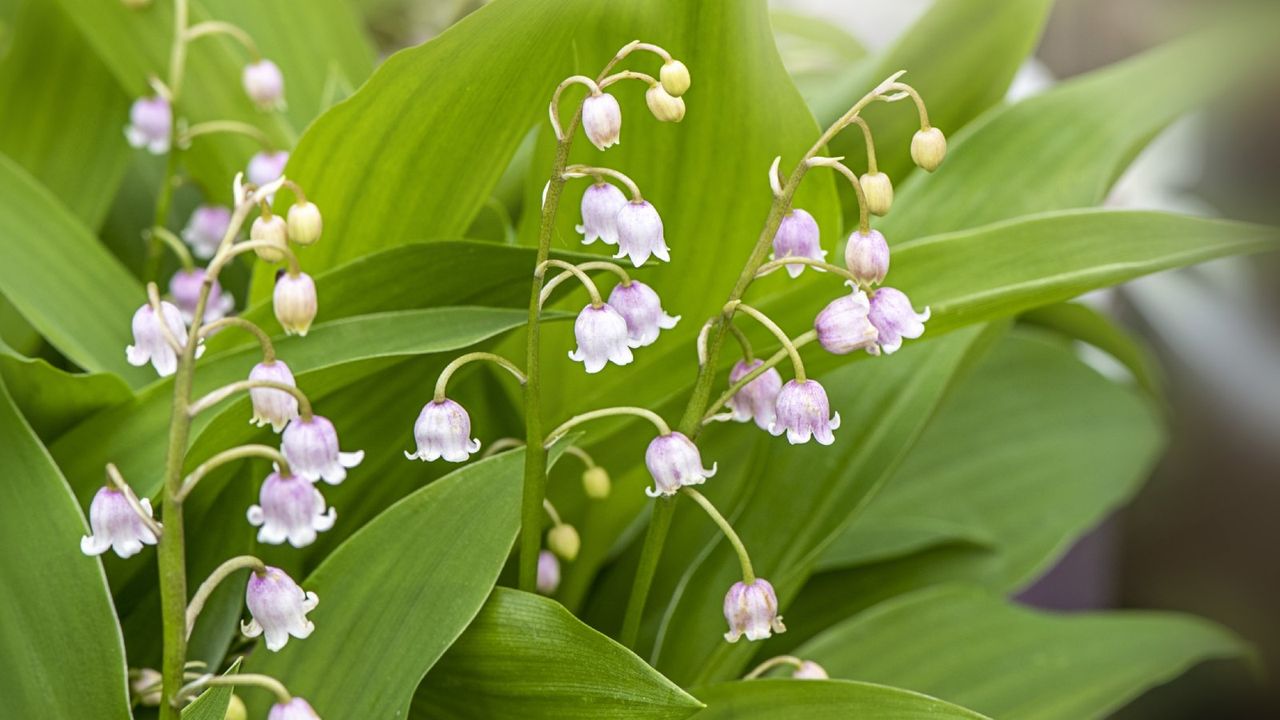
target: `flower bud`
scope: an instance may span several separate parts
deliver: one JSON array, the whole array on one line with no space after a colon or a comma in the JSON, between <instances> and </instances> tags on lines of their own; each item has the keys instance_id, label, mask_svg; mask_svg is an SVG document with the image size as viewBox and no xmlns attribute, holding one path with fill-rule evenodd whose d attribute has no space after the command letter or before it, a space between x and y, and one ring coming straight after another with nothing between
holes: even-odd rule
<instances>
[{"instance_id":1,"label":"flower bud","mask_svg":"<svg viewBox=\"0 0 1280 720\"><path fill-rule=\"evenodd\" d=\"M125 493L112 487L102 487L95 495L90 505L89 518L91 534L82 538L81 549L84 554L93 556L100 555L110 548L121 558L128 558L140 552L144 545L156 545L157 538L141 517L137 515ZM148 498L139 498L139 503L148 518L153 516Z\"/></svg>"},{"instance_id":2,"label":"flower bud","mask_svg":"<svg viewBox=\"0 0 1280 720\"><path fill-rule=\"evenodd\" d=\"M651 112L658 121L665 122L680 122L684 117L686 110L685 104L682 98L673 96L666 91L662 85L654 85L646 91L646 102Z\"/></svg>"},{"instance_id":3,"label":"flower bud","mask_svg":"<svg viewBox=\"0 0 1280 720\"><path fill-rule=\"evenodd\" d=\"M875 346L878 336L877 330L869 320L870 302L865 293L856 287L851 294L838 298L827 305L816 317L814 325L819 342L828 352L841 355Z\"/></svg>"},{"instance_id":4,"label":"flower bud","mask_svg":"<svg viewBox=\"0 0 1280 720\"><path fill-rule=\"evenodd\" d=\"M778 601L772 585L762 578L757 578L752 583L736 582L726 594L724 601L724 614L731 630L724 635L728 642L735 643L744 635L751 641L761 640L769 638L773 632L782 633L786 630L778 613Z\"/></svg>"},{"instance_id":5,"label":"flower bud","mask_svg":"<svg viewBox=\"0 0 1280 720\"><path fill-rule=\"evenodd\" d=\"M593 374L601 371L609 361L621 366L629 364L634 360L628 341L628 331L626 319L607 303L597 307L588 304L581 312L575 322L575 334L579 348L568 353L569 358L576 362L583 362L586 372Z\"/></svg>"},{"instance_id":6,"label":"flower bud","mask_svg":"<svg viewBox=\"0 0 1280 720\"><path fill-rule=\"evenodd\" d=\"M873 292L870 301L869 320L878 332L877 344L867 348L868 354L877 355L882 351L886 354L891 354L901 348L903 338L913 339L920 337L924 331L924 323L932 316L928 306L920 313L915 312L907 295L894 288L882 287Z\"/></svg>"},{"instance_id":7,"label":"flower bud","mask_svg":"<svg viewBox=\"0 0 1280 720\"><path fill-rule=\"evenodd\" d=\"M422 409L414 427L414 433L417 449L414 453L405 453L406 458L432 461L442 458L449 462L463 462L480 449L480 440L470 438L471 423L468 413L461 405L447 398L442 400L429 402Z\"/></svg>"},{"instance_id":8,"label":"flower bud","mask_svg":"<svg viewBox=\"0 0 1280 720\"><path fill-rule=\"evenodd\" d=\"M615 186L606 182L598 182L588 187L583 196L581 203L582 224L576 225L576 231L583 235L583 245L589 245L598 239L609 245L618 245L617 214L627 203L626 196Z\"/></svg>"},{"instance_id":9,"label":"flower bud","mask_svg":"<svg viewBox=\"0 0 1280 720\"><path fill-rule=\"evenodd\" d=\"M182 238L191 248L193 255L201 259L211 258L216 251L229 227L232 213L230 209L224 206L200 205L195 209L182 232Z\"/></svg>"},{"instance_id":10,"label":"flower bud","mask_svg":"<svg viewBox=\"0 0 1280 720\"><path fill-rule=\"evenodd\" d=\"M661 85L669 95L678 98L684 94L690 88L691 78L687 66L679 60L672 59L665 62L660 71L660 77Z\"/></svg>"},{"instance_id":11,"label":"flower bud","mask_svg":"<svg viewBox=\"0 0 1280 720\"><path fill-rule=\"evenodd\" d=\"M246 514L250 524L260 528L256 539L261 543L277 545L287 542L295 548L306 547L315 541L317 534L333 527L337 514L333 507L326 508L326 501L318 489L309 481L302 477L274 472L266 478L260 490L259 504L251 506Z\"/></svg>"},{"instance_id":12,"label":"flower bud","mask_svg":"<svg viewBox=\"0 0 1280 720\"><path fill-rule=\"evenodd\" d=\"M309 703L300 697L293 697L289 702L274 704L268 714L267 720L321 720L319 716Z\"/></svg>"},{"instance_id":13,"label":"flower bud","mask_svg":"<svg viewBox=\"0 0 1280 720\"><path fill-rule=\"evenodd\" d=\"M632 281L628 284L619 284L614 287L608 298L608 305L618 311L626 321L628 332L628 345L633 348L645 347L656 341L661 330L675 328L681 316L671 317L662 309L660 297L652 288L638 281Z\"/></svg>"},{"instance_id":14,"label":"flower bud","mask_svg":"<svg viewBox=\"0 0 1280 720\"><path fill-rule=\"evenodd\" d=\"M647 448L645 458L647 468L654 479L654 487L645 489L646 494L651 497L676 494L681 487L702 484L706 479L715 475L718 466L714 463L710 469L704 469L699 449L688 437L678 431L654 438Z\"/></svg>"},{"instance_id":15,"label":"flower bud","mask_svg":"<svg viewBox=\"0 0 1280 720\"><path fill-rule=\"evenodd\" d=\"M298 401L294 395L288 392L276 389L256 387L249 390L253 413L250 422L259 427L270 424L274 432L278 433L299 414ZM297 387L294 377L286 363L278 359L259 363L250 371L249 381L259 380L275 382L290 386Z\"/></svg>"},{"instance_id":16,"label":"flower bud","mask_svg":"<svg viewBox=\"0 0 1280 720\"><path fill-rule=\"evenodd\" d=\"M560 570L559 561L553 553L547 550L543 550L539 552L537 567L536 588L538 592L544 595L551 595L555 593L560 582Z\"/></svg>"},{"instance_id":17,"label":"flower bud","mask_svg":"<svg viewBox=\"0 0 1280 720\"><path fill-rule=\"evenodd\" d=\"M868 285L882 282L889 269L890 259L890 251L883 234L876 230L870 230L865 234L857 230L849 236L845 249L846 268L861 282Z\"/></svg>"},{"instance_id":18,"label":"flower bud","mask_svg":"<svg viewBox=\"0 0 1280 720\"><path fill-rule=\"evenodd\" d=\"M809 660L804 660L796 670L790 675L794 679L803 679L814 680L829 679L829 676L823 667L817 663Z\"/></svg>"},{"instance_id":19,"label":"flower bud","mask_svg":"<svg viewBox=\"0 0 1280 720\"><path fill-rule=\"evenodd\" d=\"M285 108L284 93L284 79L279 67L269 59L262 59L245 66L242 75L242 82L247 95L261 110L281 110Z\"/></svg>"},{"instance_id":20,"label":"flower bud","mask_svg":"<svg viewBox=\"0 0 1280 720\"><path fill-rule=\"evenodd\" d=\"M582 124L585 132L591 142L600 150L604 150L619 142L620 131L622 119L620 106L615 97L608 93L588 96L584 101L582 107Z\"/></svg>"},{"instance_id":21,"label":"flower bud","mask_svg":"<svg viewBox=\"0 0 1280 720\"><path fill-rule=\"evenodd\" d=\"M132 672L129 686L131 693L138 704L147 707L154 707L160 705L162 690L162 675L157 670L150 668L142 668L136 671L136 676Z\"/></svg>"},{"instance_id":22,"label":"flower bud","mask_svg":"<svg viewBox=\"0 0 1280 720\"><path fill-rule=\"evenodd\" d=\"M242 699L237 694L231 694L227 709L223 720L247 720L247 709Z\"/></svg>"},{"instance_id":23,"label":"flower bud","mask_svg":"<svg viewBox=\"0 0 1280 720\"><path fill-rule=\"evenodd\" d=\"M785 432L790 443L794 445L807 443L811 437L824 446L834 443L833 430L839 429L841 415L837 412L828 419L830 409L828 397L822 385L814 380L797 381L793 379L785 384L779 393L776 405L776 419L769 429L773 435L780 436Z\"/></svg>"},{"instance_id":24,"label":"flower bud","mask_svg":"<svg viewBox=\"0 0 1280 720\"><path fill-rule=\"evenodd\" d=\"M251 157L246 173L248 181L260 187L265 185L283 176L290 154L286 151L262 151Z\"/></svg>"},{"instance_id":25,"label":"flower bud","mask_svg":"<svg viewBox=\"0 0 1280 720\"><path fill-rule=\"evenodd\" d=\"M669 250L665 242L663 224L660 216L653 205L643 200L637 201L633 200L624 205L616 214L616 224L619 250L614 259L629 257L636 268L642 266L652 255L665 262L670 262Z\"/></svg>"},{"instance_id":26,"label":"flower bud","mask_svg":"<svg viewBox=\"0 0 1280 720\"><path fill-rule=\"evenodd\" d=\"M170 146L172 127L172 116L170 104L165 98L158 96L138 98L132 105L130 111L130 122L124 130L128 143L135 148L145 148L152 154L159 155L167 153Z\"/></svg>"},{"instance_id":27,"label":"flower bud","mask_svg":"<svg viewBox=\"0 0 1280 720\"><path fill-rule=\"evenodd\" d=\"M305 336L318 312L318 300L314 283L309 275L300 272L296 275L283 271L277 278L273 294L273 307L276 317L287 334Z\"/></svg>"},{"instance_id":28,"label":"flower bud","mask_svg":"<svg viewBox=\"0 0 1280 720\"><path fill-rule=\"evenodd\" d=\"M780 373L774 368L770 368L747 384L730 398L727 405L733 413L734 419L739 422L746 422L752 420L762 429L768 431L775 419L777 398L783 383ZM731 370L729 378L730 385L736 383L756 368L763 365L763 360L756 359L749 363L742 360L738 361Z\"/></svg>"},{"instance_id":29,"label":"flower bud","mask_svg":"<svg viewBox=\"0 0 1280 720\"><path fill-rule=\"evenodd\" d=\"M806 210L796 208L782 218L773 240L773 253L770 259L779 260L789 257L803 257L822 261L827 256L820 243L820 229L815 219ZM806 266L802 264L785 265L787 273L793 278L798 277L804 270Z\"/></svg>"},{"instance_id":30,"label":"flower bud","mask_svg":"<svg viewBox=\"0 0 1280 720\"><path fill-rule=\"evenodd\" d=\"M947 148L946 139L942 131L935 127L918 130L914 135L911 143L910 152L912 158L916 165L929 172L936 170L943 161Z\"/></svg>"},{"instance_id":31,"label":"flower bud","mask_svg":"<svg viewBox=\"0 0 1280 720\"><path fill-rule=\"evenodd\" d=\"M185 323L190 324L194 318L206 273L205 268L194 268L190 270L180 270L174 274L169 283L170 294L179 310ZM218 282L214 280L208 294L202 320L205 324L227 316L234 308L234 298L223 290Z\"/></svg>"},{"instance_id":32,"label":"flower bud","mask_svg":"<svg viewBox=\"0 0 1280 720\"><path fill-rule=\"evenodd\" d=\"M289 208L287 215L287 235L289 240L304 246L314 244L321 236L323 225L321 213L313 202L296 203Z\"/></svg>"},{"instance_id":33,"label":"flower bud","mask_svg":"<svg viewBox=\"0 0 1280 720\"><path fill-rule=\"evenodd\" d=\"M584 492L589 498L598 500L607 498L611 491L611 482L608 472L602 467L597 465L586 469L582 475L582 479Z\"/></svg>"},{"instance_id":34,"label":"flower bud","mask_svg":"<svg viewBox=\"0 0 1280 720\"><path fill-rule=\"evenodd\" d=\"M318 605L318 596L313 592L306 592L279 568L268 566L262 571L251 573L246 589L246 604L251 614L251 621L241 623L241 632L249 638L264 636L268 651L277 652L286 645L290 635L301 640L307 637L314 631L314 624L305 617Z\"/></svg>"},{"instance_id":35,"label":"flower bud","mask_svg":"<svg viewBox=\"0 0 1280 720\"><path fill-rule=\"evenodd\" d=\"M866 199L868 212L874 215L883 216L889 212L893 202L893 185L888 175L882 172L869 173L861 176L859 183Z\"/></svg>"},{"instance_id":36,"label":"flower bud","mask_svg":"<svg viewBox=\"0 0 1280 720\"><path fill-rule=\"evenodd\" d=\"M285 259L283 248L287 247L288 228L285 219L278 215L261 215L252 222L250 233L250 240L263 241L270 243L273 247L259 247L254 249L255 254L262 260L269 263L279 263ZM278 251L275 246L282 249Z\"/></svg>"},{"instance_id":37,"label":"flower bud","mask_svg":"<svg viewBox=\"0 0 1280 720\"><path fill-rule=\"evenodd\" d=\"M316 415L309 418L299 417L290 422L282 436L281 450L292 471L312 482L322 479L328 484L337 485L345 479L348 469L358 466L364 458L363 450L350 453L341 451L334 424L324 417Z\"/></svg>"},{"instance_id":38,"label":"flower bud","mask_svg":"<svg viewBox=\"0 0 1280 720\"><path fill-rule=\"evenodd\" d=\"M547 546L554 554L567 561L571 562L576 559L581 545L579 534L572 525L562 523L554 526L547 534Z\"/></svg>"},{"instance_id":39,"label":"flower bud","mask_svg":"<svg viewBox=\"0 0 1280 720\"><path fill-rule=\"evenodd\" d=\"M126 356L129 364L140 367L150 362L160 377L172 375L177 370L177 354L166 338L164 332L165 325L180 347L185 347L188 339L187 329L178 306L168 302L160 302L162 317L157 317L150 304L145 304L136 311L132 319L132 329L134 337L134 344L126 347ZM203 345L197 349L197 358L203 351Z\"/></svg>"}]
</instances>

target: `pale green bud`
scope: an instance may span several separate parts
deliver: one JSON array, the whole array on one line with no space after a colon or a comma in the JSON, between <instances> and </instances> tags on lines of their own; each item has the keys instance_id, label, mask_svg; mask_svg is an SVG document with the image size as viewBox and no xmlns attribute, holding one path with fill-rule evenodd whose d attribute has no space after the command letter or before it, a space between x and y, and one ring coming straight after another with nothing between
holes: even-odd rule
<instances>
[{"instance_id":1,"label":"pale green bud","mask_svg":"<svg viewBox=\"0 0 1280 720\"><path fill-rule=\"evenodd\" d=\"M859 181L865 195L869 213L879 216L884 216L889 212L893 199L893 185L888 175L882 172L863 174Z\"/></svg>"},{"instance_id":2,"label":"pale green bud","mask_svg":"<svg viewBox=\"0 0 1280 720\"><path fill-rule=\"evenodd\" d=\"M938 168L946 155L947 145L946 139L942 131L935 127L930 127L916 132L912 140L910 151L913 161L924 170L931 172Z\"/></svg>"},{"instance_id":3,"label":"pale green bud","mask_svg":"<svg viewBox=\"0 0 1280 720\"><path fill-rule=\"evenodd\" d=\"M651 112L657 120L664 122L680 122L685 114L685 105L683 100L668 93L662 85L653 85L646 93L646 101Z\"/></svg>"},{"instance_id":4,"label":"pale green bud","mask_svg":"<svg viewBox=\"0 0 1280 720\"><path fill-rule=\"evenodd\" d=\"M611 491L611 481L608 473L603 467L593 466L584 471L582 478L584 492L590 498L598 500L607 498Z\"/></svg>"},{"instance_id":5,"label":"pale green bud","mask_svg":"<svg viewBox=\"0 0 1280 720\"><path fill-rule=\"evenodd\" d=\"M245 705L238 695L232 694L230 700L226 713L223 720L247 720L247 710Z\"/></svg>"},{"instance_id":6,"label":"pale green bud","mask_svg":"<svg viewBox=\"0 0 1280 720\"><path fill-rule=\"evenodd\" d=\"M310 245L315 243L320 237L323 227L322 216L316 205L310 202L291 205L287 217L288 238L299 245Z\"/></svg>"},{"instance_id":7,"label":"pale green bud","mask_svg":"<svg viewBox=\"0 0 1280 720\"><path fill-rule=\"evenodd\" d=\"M549 532L547 538L547 546L554 553L565 560L571 562L576 558L580 548L580 538L575 528L568 524L560 524L553 527Z\"/></svg>"},{"instance_id":8,"label":"pale green bud","mask_svg":"<svg viewBox=\"0 0 1280 720\"><path fill-rule=\"evenodd\" d=\"M287 246L288 229L285 219L277 215L269 216L260 216L252 223L250 231L250 239L266 241L283 249ZM284 260L285 256L282 250L278 251L270 248L255 248L255 252L259 258L268 263L278 263Z\"/></svg>"},{"instance_id":9,"label":"pale green bud","mask_svg":"<svg viewBox=\"0 0 1280 720\"><path fill-rule=\"evenodd\" d=\"M689 90L691 82L690 73L685 64L678 60L672 59L664 64L660 71L660 81L667 93L674 97L679 97Z\"/></svg>"}]
</instances>

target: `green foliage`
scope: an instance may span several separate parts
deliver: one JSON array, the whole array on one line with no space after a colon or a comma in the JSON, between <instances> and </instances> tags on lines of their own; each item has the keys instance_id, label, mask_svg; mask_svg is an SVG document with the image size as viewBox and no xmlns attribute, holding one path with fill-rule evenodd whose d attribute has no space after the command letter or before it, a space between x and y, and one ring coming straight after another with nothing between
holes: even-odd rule
<instances>
[{"instance_id":1,"label":"green foliage","mask_svg":"<svg viewBox=\"0 0 1280 720\"><path fill-rule=\"evenodd\" d=\"M853 717L871 717L884 720L982 720L983 716L957 706L917 693L870 683L827 680L769 680L727 682L693 690L709 707L694 717L698 720L730 719L742 720L835 720Z\"/></svg>"},{"instance_id":2,"label":"green foliage","mask_svg":"<svg viewBox=\"0 0 1280 720\"><path fill-rule=\"evenodd\" d=\"M210 688L201 693L191 704L183 708L181 715L184 720L224 720L234 689L231 685L219 685ZM223 675L228 676L236 674L241 661L237 660L232 665Z\"/></svg>"}]
</instances>

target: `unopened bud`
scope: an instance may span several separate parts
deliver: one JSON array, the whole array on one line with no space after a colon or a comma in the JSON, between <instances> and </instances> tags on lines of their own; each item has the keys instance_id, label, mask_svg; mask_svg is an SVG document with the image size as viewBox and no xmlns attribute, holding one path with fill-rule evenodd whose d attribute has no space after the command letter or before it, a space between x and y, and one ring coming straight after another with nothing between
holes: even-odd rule
<instances>
[{"instance_id":1,"label":"unopened bud","mask_svg":"<svg viewBox=\"0 0 1280 720\"><path fill-rule=\"evenodd\" d=\"M920 167L929 172L936 170L942 162L946 154L947 146L946 139L942 131L935 127L930 127L916 132L912 140L910 151L913 161Z\"/></svg>"},{"instance_id":2,"label":"unopened bud","mask_svg":"<svg viewBox=\"0 0 1280 720\"><path fill-rule=\"evenodd\" d=\"M660 70L660 79L663 87L672 97L679 97L689 90L691 82L690 74L685 64L678 60L673 59L666 62Z\"/></svg>"},{"instance_id":3,"label":"unopened bud","mask_svg":"<svg viewBox=\"0 0 1280 720\"><path fill-rule=\"evenodd\" d=\"M575 528L571 525L562 523L555 526L549 531L547 538L547 545L550 550L566 561L571 562L576 558L581 546L580 538Z\"/></svg>"},{"instance_id":4,"label":"unopened bud","mask_svg":"<svg viewBox=\"0 0 1280 720\"><path fill-rule=\"evenodd\" d=\"M611 481L608 473L602 466L594 466L585 470L582 477L584 492L590 498L598 500L607 498L611 491Z\"/></svg>"},{"instance_id":5,"label":"unopened bud","mask_svg":"<svg viewBox=\"0 0 1280 720\"><path fill-rule=\"evenodd\" d=\"M273 306L276 317L287 334L305 336L317 314L318 302L314 281L305 273L292 274L282 271L276 281L273 297Z\"/></svg>"},{"instance_id":6,"label":"unopened bud","mask_svg":"<svg viewBox=\"0 0 1280 720\"><path fill-rule=\"evenodd\" d=\"M245 705L238 695L232 694L223 720L247 720L247 710Z\"/></svg>"},{"instance_id":7,"label":"unopened bud","mask_svg":"<svg viewBox=\"0 0 1280 720\"><path fill-rule=\"evenodd\" d=\"M250 240L257 241L265 241L282 249L278 250L267 247L261 247L255 248L255 252L259 258L268 263L278 263L284 260L285 256L283 250L287 245L288 229L285 219L277 215L259 216L251 225L250 234Z\"/></svg>"},{"instance_id":8,"label":"unopened bud","mask_svg":"<svg viewBox=\"0 0 1280 720\"><path fill-rule=\"evenodd\" d=\"M600 150L604 150L619 142L620 130L622 119L620 106L615 97L606 92L586 97L582 105L582 126L589 140Z\"/></svg>"},{"instance_id":9,"label":"unopened bud","mask_svg":"<svg viewBox=\"0 0 1280 720\"><path fill-rule=\"evenodd\" d=\"M130 689L136 702L140 705L150 707L158 706L161 700L162 684L162 676L158 671L150 668L142 668L135 673L131 674Z\"/></svg>"},{"instance_id":10,"label":"unopened bud","mask_svg":"<svg viewBox=\"0 0 1280 720\"><path fill-rule=\"evenodd\" d=\"M869 173L863 174L859 181L864 193L867 204L867 208L870 213L879 216L887 215L892 205L893 197L893 188L892 183L888 175L882 172Z\"/></svg>"},{"instance_id":11,"label":"unopened bud","mask_svg":"<svg viewBox=\"0 0 1280 720\"><path fill-rule=\"evenodd\" d=\"M672 96L662 85L653 85L646 93L646 102L651 112L657 120L664 122L680 122L685 114L685 104L681 98Z\"/></svg>"},{"instance_id":12,"label":"unopened bud","mask_svg":"<svg viewBox=\"0 0 1280 720\"><path fill-rule=\"evenodd\" d=\"M288 239L300 245L312 245L320 238L323 226L322 216L316 205L310 202L292 204L287 215L287 231Z\"/></svg>"}]
</instances>

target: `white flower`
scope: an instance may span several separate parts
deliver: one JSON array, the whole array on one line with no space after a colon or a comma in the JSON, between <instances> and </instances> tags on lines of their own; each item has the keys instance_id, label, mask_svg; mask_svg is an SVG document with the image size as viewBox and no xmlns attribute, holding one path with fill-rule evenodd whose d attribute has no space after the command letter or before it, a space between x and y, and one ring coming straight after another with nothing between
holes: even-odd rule
<instances>
[{"instance_id":1,"label":"white flower","mask_svg":"<svg viewBox=\"0 0 1280 720\"><path fill-rule=\"evenodd\" d=\"M861 289L854 288L851 294L838 298L830 303L816 316L814 324L818 339L823 348L834 354L846 354L857 350L875 347L879 333L869 319L871 304L865 293Z\"/></svg>"},{"instance_id":2,"label":"white flower","mask_svg":"<svg viewBox=\"0 0 1280 720\"><path fill-rule=\"evenodd\" d=\"M263 151L252 156L248 165L246 175L249 182L259 187L269 184L283 175L290 155L287 151Z\"/></svg>"},{"instance_id":3,"label":"white flower","mask_svg":"<svg viewBox=\"0 0 1280 720\"><path fill-rule=\"evenodd\" d=\"M432 461L442 458L449 462L463 462L480 449L480 440L470 438L471 426L469 415L461 405L447 398L442 400L429 402L422 409L414 427L414 432L417 448L415 453L405 452L406 458Z\"/></svg>"},{"instance_id":4,"label":"white flower","mask_svg":"<svg viewBox=\"0 0 1280 720\"><path fill-rule=\"evenodd\" d=\"M264 58L253 63L246 65L242 74L242 82L247 95L261 110L281 110L285 107L284 94L284 78L278 66L270 60Z\"/></svg>"},{"instance_id":5,"label":"white flower","mask_svg":"<svg viewBox=\"0 0 1280 720\"><path fill-rule=\"evenodd\" d=\"M555 555L547 549L539 552L537 569L536 588L539 593L546 595L552 595L558 587L560 580L560 567L559 562Z\"/></svg>"},{"instance_id":6,"label":"white flower","mask_svg":"<svg viewBox=\"0 0 1280 720\"><path fill-rule=\"evenodd\" d=\"M292 471L313 482L322 479L328 484L337 485L345 479L348 468L356 467L363 461L364 451L341 452L335 427L328 419L317 415L309 418L299 417L291 421L282 435L282 452Z\"/></svg>"},{"instance_id":7,"label":"white flower","mask_svg":"<svg viewBox=\"0 0 1280 720\"><path fill-rule=\"evenodd\" d=\"M778 601L772 585L762 578L757 578L750 584L739 582L735 583L728 592L724 600L724 614L731 630L725 634L725 639L731 643L737 642L742 635L753 641L770 638L771 632L782 633L786 629L778 613Z\"/></svg>"},{"instance_id":8,"label":"white flower","mask_svg":"<svg viewBox=\"0 0 1280 720\"><path fill-rule=\"evenodd\" d=\"M789 442L794 445L807 443L812 437L821 445L831 445L834 441L833 431L841 426L839 412L828 418L830 410L828 397L822 385L812 379L801 382L793 379L785 384L779 393L776 404L776 420L768 429L775 437L786 433Z\"/></svg>"},{"instance_id":9,"label":"white flower","mask_svg":"<svg viewBox=\"0 0 1280 720\"><path fill-rule=\"evenodd\" d=\"M326 512L326 501L320 492L309 480L293 475L282 475L277 471L267 477L260 490L259 504L251 506L247 513L248 521L254 526L260 528L257 538L259 542L276 545L287 542L298 549L314 542L318 533L332 528L336 518L336 510L330 506Z\"/></svg>"},{"instance_id":10,"label":"white flower","mask_svg":"<svg viewBox=\"0 0 1280 720\"><path fill-rule=\"evenodd\" d=\"M780 374L776 368L771 367L741 388L726 404L732 410L734 420L741 422L752 420L762 429L767 431L774 422L776 415L776 404L783 382ZM731 370L729 380L731 385L739 381L755 369L764 364L762 360L756 359L749 363L743 360L738 361Z\"/></svg>"},{"instance_id":11,"label":"white flower","mask_svg":"<svg viewBox=\"0 0 1280 720\"><path fill-rule=\"evenodd\" d=\"M252 616L249 622L240 624L243 635L251 638L264 636L267 649L273 652L278 651L286 645L290 635L301 640L307 637L314 631L314 624L305 616L318 605L318 596L313 592L304 592L288 575L278 568L268 566L261 572L251 573L246 590L246 604Z\"/></svg>"},{"instance_id":12,"label":"white flower","mask_svg":"<svg viewBox=\"0 0 1280 720\"><path fill-rule=\"evenodd\" d=\"M916 313L907 295L892 287L880 287L871 295L868 319L878 332L878 343L866 348L869 354L878 355L882 351L886 354L891 354L899 349L904 338L912 339L921 337L925 329L923 324L932 316L928 306L922 312Z\"/></svg>"},{"instance_id":13,"label":"white flower","mask_svg":"<svg viewBox=\"0 0 1280 720\"><path fill-rule=\"evenodd\" d=\"M185 347L187 340L187 329L178 306L168 302L160 302L163 320L156 316L150 304L144 304L135 313L132 320L134 343L126 348L127 361L132 365L140 367L150 362L161 377L172 375L177 369L177 354L166 338L164 332L165 325L179 346ZM204 348L202 344L197 350L197 358L203 353Z\"/></svg>"},{"instance_id":14,"label":"white flower","mask_svg":"<svg viewBox=\"0 0 1280 720\"><path fill-rule=\"evenodd\" d=\"M206 269L197 267L190 270L179 270L172 277L169 284L169 289L175 305L180 309L184 322L189 324L193 320L206 273ZM214 321L226 316L234 309L234 299L232 295L224 291L216 279L212 284L208 295L202 321L206 323Z\"/></svg>"},{"instance_id":15,"label":"white flower","mask_svg":"<svg viewBox=\"0 0 1280 720\"><path fill-rule=\"evenodd\" d=\"M140 98L133 103L130 110L130 124L125 127L125 136L130 145L135 148L145 148L152 154L160 155L169 151L172 127L172 116L169 102L163 97L155 96Z\"/></svg>"},{"instance_id":16,"label":"white flower","mask_svg":"<svg viewBox=\"0 0 1280 720\"><path fill-rule=\"evenodd\" d=\"M581 312L575 322L575 334L579 349L567 353L570 359L584 364L586 372L594 374L602 370L609 361L621 366L632 363L633 355L628 343L628 330L626 320L614 309L607 304L596 307L588 304Z\"/></svg>"},{"instance_id":17,"label":"white flower","mask_svg":"<svg viewBox=\"0 0 1280 720\"><path fill-rule=\"evenodd\" d=\"M619 249L614 259L629 257L635 267L640 267L652 255L665 262L670 262L669 250L665 242L663 224L660 216L654 207L646 201L633 201L624 205L618 212L615 219Z\"/></svg>"},{"instance_id":18,"label":"white flower","mask_svg":"<svg viewBox=\"0 0 1280 720\"><path fill-rule=\"evenodd\" d=\"M628 344L633 348L648 346L657 340L661 329L674 329L681 316L670 317L662 308L660 297L652 288L638 281L632 281L628 284L617 284L611 292L607 304L622 315L626 322L628 331Z\"/></svg>"},{"instance_id":19,"label":"white flower","mask_svg":"<svg viewBox=\"0 0 1280 720\"><path fill-rule=\"evenodd\" d=\"M581 204L582 224L576 226L576 231L583 235L583 244L588 245L599 239L608 245L618 245L618 236L616 220L619 210L627 204L626 196L614 185L604 182L599 182L588 187L582 198Z\"/></svg>"},{"instance_id":20,"label":"white flower","mask_svg":"<svg viewBox=\"0 0 1280 720\"><path fill-rule=\"evenodd\" d=\"M802 257L820 261L825 259L826 251L822 249L820 241L820 228L811 214L804 210L796 208L783 217L772 241L773 252L770 258L780 260L790 257ZM784 266L787 272L793 278L799 276L808 266L798 263Z\"/></svg>"},{"instance_id":21,"label":"white flower","mask_svg":"<svg viewBox=\"0 0 1280 720\"><path fill-rule=\"evenodd\" d=\"M269 423L278 434L292 420L297 417L299 411L297 398L287 391L269 388L250 388L249 393L252 402L253 414L250 422L260 427ZM296 382L289 368L283 361L277 359L258 363L250 372L249 379L275 382L296 387Z\"/></svg>"},{"instance_id":22,"label":"white flower","mask_svg":"<svg viewBox=\"0 0 1280 720\"><path fill-rule=\"evenodd\" d=\"M604 150L619 142L620 130L622 119L619 103L613 96L607 93L588 96L584 101L582 107L582 123L584 131L592 143L600 150Z\"/></svg>"},{"instance_id":23,"label":"white flower","mask_svg":"<svg viewBox=\"0 0 1280 720\"><path fill-rule=\"evenodd\" d=\"M645 458L646 465L654 481L654 487L645 489L646 494L651 497L676 494L681 487L702 484L706 479L715 475L717 468L715 462L710 469L703 469L699 448L686 436L678 431L653 438L646 451Z\"/></svg>"},{"instance_id":24,"label":"white flower","mask_svg":"<svg viewBox=\"0 0 1280 720\"><path fill-rule=\"evenodd\" d=\"M124 493L112 487L102 487L96 494L91 503L89 517L91 534L82 538L81 549L84 554L94 556L101 554L111 547L120 558L128 558L140 552L144 545L155 545L158 539L140 516L135 511ZM148 517L152 517L152 511L148 498L141 498L139 502Z\"/></svg>"},{"instance_id":25,"label":"white flower","mask_svg":"<svg viewBox=\"0 0 1280 720\"><path fill-rule=\"evenodd\" d=\"M294 697L286 703L275 703L269 712L267 720L321 720L319 716L307 701L299 697Z\"/></svg>"},{"instance_id":26,"label":"white flower","mask_svg":"<svg viewBox=\"0 0 1280 720\"><path fill-rule=\"evenodd\" d=\"M208 205L200 205L193 212L182 232L182 238L191 248L196 258L207 259L213 256L222 240L230 224L232 214L230 209L224 206Z\"/></svg>"},{"instance_id":27,"label":"white flower","mask_svg":"<svg viewBox=\"0 0 1280 720\"><path fill-rule=\"evenodd\" d=\"M315 284L312 278L305 273L300 272L295 275L285 271L277 278L273 294L273 309L278 320L287 334L305 336L318 313L318 300Z\"/></svg>"}]
</instances>

